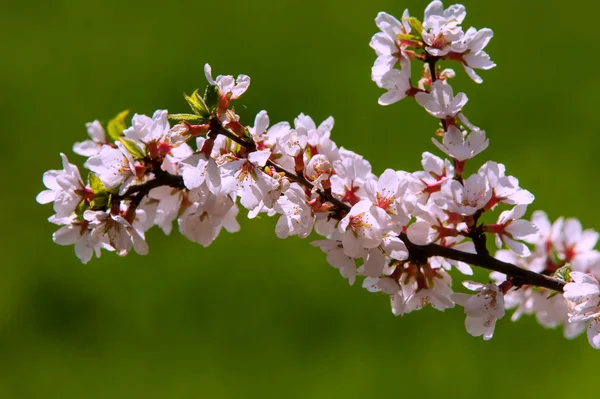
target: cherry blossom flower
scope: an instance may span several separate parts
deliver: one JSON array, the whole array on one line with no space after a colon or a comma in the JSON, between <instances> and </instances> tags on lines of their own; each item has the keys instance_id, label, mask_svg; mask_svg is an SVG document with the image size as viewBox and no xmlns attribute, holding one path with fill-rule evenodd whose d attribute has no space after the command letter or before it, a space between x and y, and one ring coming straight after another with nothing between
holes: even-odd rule
<instances>
[{"instance_id":1,"label":"cherry blossom flower","mask_svg":"<svg viewBox=\"0 0 600 399\"><path fill-rule=\"evenodd\" d=\"M405 18L409 18L408 10L405 10L402 17L403 21L402 23L392 16L384 12L380 12L377 16L375 20L377 27L382 31L375 34L372 38L369 46L376 52L377 58L372 69L372 79L381 87L382 81L382 77L388 72L393 69L400 60L400 55L403 49L398 40L398 35L403 34L410 33L411 29Z\"/></svg>"},{"instance_id":2,"label":"cherry blossom flower","mask_svg":"<svg viewBox=\"0 0 600 399\"><path fill-rule=\"evenodd\" d=\"M400 60L400 65L401 69L392 69L385 73L381 78L377 78L379 81L378 86L388 91L379 97L378 103L381 105L389 105L397 102L405 98L410 94L412 87L410 80L411 75L410 70L410 61L406 55L402 54Z\"/></svg>"},{"instance_id":3,"label":"cherry blossom flower","mask_svg":"<svg viewBox=\"0 0 600 399\"><path fill-rule=\"evenodd\" d=\"M279 186L278 182L273 178L269 176L262 170L271 154L269 150L251 152L246 159L236 159L221 166L222 182L222 191L226 194L234 193L240 196L242 206L251 211L258 206L263 198L267 196L271 191L276 190Z\"/></svg>"},{"instance_id":4,"label":"cherry blossom flower","mask_svg":"<svg viewBox=\"0 0 600 399\"><path fill-rule=\"evenodd\" d=\"M301 238L307 237L312 231L315 222L315 218L310 207L307 203L305 190L296 183L293 183L280 199L274 204L273 209L279 214L281 214L276 226L276 235L280 238L286 238L292 235L297 235Z\"/></svg>"},{"instance_id":5,"label":"cherry blossom flower","mask_svg":"<svg viewBox=\"0 0 600 399\"><path fill-rule=\"evenodd\" d=\"M464 307L465 314L467 315L465 323L467 332L475 337L479 336L483 336L484 340L488 340L492 338L497 320L503 318L505 313L504 306L504 297L502 292L496 284L484 284L468 281L464 281L463 285L470 290L477 293L472 295L461 293L454 293L451 297L454 302Z\"/></svg>"},{"instance_id":6,"label":"cherry blossom flower","mask_svg":"<svg viewBox=\"0 0 600 399\"><path fill-rule=\"evenodd\" d=\"M413 193L420 203L426 203L433 194L439 194L442 186L444 182L454 177L454 168L449 160L444 160L428 152L424 152L422 156L422 162L423 171L418 171L412 174L413 178L409 185L409 190Z\"/></svg>"},{"instance_id":7,"label":"cherry blossom flower","mask_svg":"<svg viewBox=\"0 0 600 399\"><path fill-rule=\"evenodd\" d=\"M395 171L391 169L386 169L378 179L368 179L365 185L365 189L367 193L367 197L371 200L374 205L382 209L387 215L389 219L389 225L392 227L402 227L408 224L410 218L404 199L405 194L409 181L406 176L401 176Z\"/></svg>"},{"instance_id":8,"label":"cherry blossom flower","mask_svg":"<svg viewBox=\"0 0 600 399\"><path fill-rule=\"evenodd\" d=\"M182 160L179 165L186 189L187 188L191 190L199 187L206 182L206 183L212 190L216 190L221 184L221 173L215 161L212 157L201 151L199 151ZM197 148L202 149L206 140L203 138L197 138Z\"/></svg>"},{"instance_id":9,"label":"cherry blossom flower","mask_svg":"<svg viewBox=\"0 0 600 399\"><path fill-rule=\"evenodd\" d=\"M600 260L600 253L593 249L598 242L599 234L595 231L591 229L583 230L580 221L574 218L570 218L565 220L560 233L554 242L559 255L565 262L569 263L574 271L585 272L591 267L597 264Z\"/></svg>"},{"instance_id":10,"label":"cherry blossom flower","mask_svg":"<svg viewBox=\"0 0 600 399\"><path fill-rule=\"evenodd\" d=\"M465 34L463 39L467 46L464 53L460 57L461 63L465 71L471 79L477 83L482 83L483 80L475 73L474 69L489 70L497 65L493 62L492 62L489 55L483 50L487 45L493 36L493 30L485 28L478 30L474 28L469 28Z\"/></svg>"},{"instance_id":11,"label":"cherry blossom flower","mask_svg":"<svg viewBox=\"0 0 600 399\"><path fill-rule=\"evenodd\" d=\"M227 97L232 99L236 99L242 96L248 88L250 84L250 77L241 73L236 79L229 75L219 75L213 80L211 68L209 64L205 64L204 69L205 76L209 84L218 86L221 97Z\"/></svg>"},{"instance_id":12,"label":"cherry blossom flower","mask_svg":"<svg viewBox=\"0 0 600 399\"><path fill-rule=\"evenodd\" d=\"M415 95L415 98L418 103L425 108L425 110L433 116L440 119L454 118L461 110L467 102L468 100L467 96L463 93L459 93L455 96L454 96L452 87L446 82L440 80L433 83L430 93L420 92Z\"/></svg>"},{"instance_id":13,"label":"cherry blossom flower","mask_svg":"<svg viewBox=\"0 0 600 399\"><path fill-rule=\"evenodd\" d=\"M425 15L423 23L423 39L426 45L425 50L430 54L437 57L446 55L451 52L461 53L465 51L466 46L463 40L464 32L460 26L466 15L465 7L459 4L451 6L444 10L442 2L438 1L432 1L425 10Z\"/></svg>"},{"instance_id":14,"label":"cherry blossom flower","mask_svg":"<svg viewBox=\"0 0 600 399\"><path fill-rule=\"evenodd\" d=\"M510 205L527 205L533 202L534 196L530 192L519 187L519 181L514 176L505 176L505 166L492 161L488 161L479 169L478 174L485 178L489 185L492 191L492 197L486 206L486 209L493 209L498 203L502 203Z\"/></svg>"},{"instance_id":15,"label":"cherry blossom flower","mask_svg":"<svg viewBox=\"0 0 600 399\"><path fill-rule=\"evenodd\" d=\"M357 271L355 259L346 255L344 252L341 237L338 236L333 239L313 241L310 245L317 246L327 254L327 262L332 266L340 271L341 276L348 280L350 285L355 283Z\"/></svg>"},{"instance_id":16,"label":"cherry blossom flower","mask_svg":"<svg viewBox=\"0 0 600 399\"><path fill-rule=\"evenodd\" d=\"M41 204L45 204L53 202L54 210L58 218L68 217L77 207L80 202L86 197L93 196L93 192L84 185L77 167L69 162L65 154L61 154L63 170L51 170L44 173L43 178L43 182L47 189L39 193L36 198L37 202Z\"/></svg>"},{"instance_id":17,"label":"cherry blossom flower","mask_svg":"<svg viewBox=\"0 0 600 399\"><path fill-rule=\"evenodd\" d=\"M363 200L354 205L348 214L339 222L339 229L343 236L343 241L344 251L348 256L355 257L362 257L365 249L370 249L375 248L380 245L383 239L384 229L386 226L386 213L381 208L374 206L370 200Z\"/></svg>"},{"instance_id":18,"label":"cherry blossom flower","mask_svg":"<svg viewBox=\"0 0 600 399\"><path fill-rule=\"evenodd\" d=\"M442 151L457 161L467 161L480 153L488 147L489 141L486 137L485 131L479 130L473 131L467 135L466 131L464 132L454 126L449 126L443 137L443 144L439 143L435 138L432 138L433 143Z\"/></svg>"},{"instance_id":19,"label":"cherry blossom flower","mask_svg":"<svg viewBox=\"0 0 600 399\"><path fill-rule=\"evenodd\" d=\"M493 225L486 225L487 231L496 234L496 243L499 248L505 244L518 255L526 257L531 254L529 248L518 240L526 240L531 236L537 234L537 229L534 224L529 221L521 219L525 214L527 207L526 205L517 205L510 210L502 212L498 219L497 224Z\"/></svg>"},{"instance_id":20,"label":"cherry blossom flower","mask_svg":"<svg viewBox=\"0 0 600 399\"><path fill-rule=\"evenodd\" d=\"M344 201L352 205L356 203L366 196L365 185L368 180L374 177L371 171L371 167L370 163L359 156L348 151L344 151L340 150L341 159L334 162L333 167L336 173L335 175L331 176L332 192L338 196Z\"/></svg>"},{"instance_id":21,"label":"cherry blossom flower","mask_svg":"<svg viewBox=\"0 0 600 399\"><path fill-rule=\"evenodd\" d=\"M444 208L461 215L468 216L472 215L487 204L492 195L487 182L484 178L476 174L474 174L462 183L456 180L447 180L442 186L443 199L439 201L444 207Z\"/></svg>"},{"instance_id":22,"label":"cherry blossom flower","mask_svg":"<svg viewBox=\"0 0 600 399\"><path fill-rule=\"evenodd\" d=\"M105 131L101 124L98 120L94 121L86 124L87 131L90 138L90 140L86 140L82 142L78 142L73 145L73 152L79 155L88 157L93 156L98 154L104 144L108 144L108 142Z\"/></svg>"},{"instance_id":23,"label":"cherry blossom flower","mask_svg":"<svg viewBox=\"0 0 600 399\"><path fill-rule=\"evenodd\" d=\"M91 235L92 230L89 228L89 224L86 220L82 220L73 214L69 216L60 218L55 215L49 219L53 223L63 226L53 234L53 241L59 245L74 245L75 254L79 258L81 262L85 264L89 262L95 253L99 259L103 245L97 238Z\"/></svg>"},{"instance_id":24,"label":"cherry blossom flower","mask_svg":"<svg viewBox=\"0 0 600 399\"><path fill-rule=\"evenodd\" d=\"M569 313L569 322L575 323L580 322L588 322L587 334L590 345L596 349L600 349L600 283L592 275L574 271L570 275L573 281L565 285L564 290L564 297L567 302Z\"/></svg>"},{"instance_id":25,"label":"cherry blossom flower","mask_svg":"<svg viewBox=\"0 0 600 399\"><path fill-rule=\"evenodd\" d=\"M237 206L229 196L220 193L214 194L207 190L199 188L190 191L188 199L191 203L178 219L179 227L180 232L189 239L206 247L214 241L224 227L226 231L233 233L239 231L239 225L236 219L239 210Z\"/></svg>"},{"instance_id":26,"label":"cherry blossom flower","mask_svg":"<svg viewBox=\"0 0 600 399\"><path fill-rule=\"evenodd\" d=\"M148 247L145 241L143 233L135 229L123 216L103 211L94 211L88 210L84 212L84 218L90 224L92 240L96 240L116 250L118 254L122 256L127 254L133 248L138 254L145 255L148 253Z\"/></svg>"},{"instance_id":27,"label":"cherry blossom flower","mask_svg":"<svg viewBox=\"0 0 600 399\"><path fill-rule=\"evenodd\" d=\"M171 130L167 117L169 113L165 110L156 110L151 118L145 115L135 114L132 119L132 126L124 131L125 137L138 141L144 144L148 149L149 156L152 158L163 158L172 151L173 143L169 138Z\"/></svg>"},{"instance_id":28,"label":"cherry blossom flower","mask_svg":"<svg viewBox=\"0 0 600 399\"><path fill-rule=\"evenodd\" d=\"M120 187L119 194L123 194L131 184L141 183L146 178L144 166L136 162L129 152L121 142L116 142L117 148L105 145L97 155L88 159L87 164L90 170L96 173L106 188L111 188Z\"/></svg>"},{"instance_id":29,"label":"cherry blossom flower","mask_svg":"<svg viewBox=\"0 0 600 399\"><path fill-rule=\"evenodd\" d=\"M410 280L405 282L406 287L402 290L406 299L403 308L405 313L411 312L415 310L419 310L427 306L431 306L436 309L442 311L446 309L454 307L454 303L451 298L453 293L451 286L452 280L449 274L443 270L438 270L432 280L427 287L421 287L418 281L414 280Z\"/></svg>"}]
</instances>

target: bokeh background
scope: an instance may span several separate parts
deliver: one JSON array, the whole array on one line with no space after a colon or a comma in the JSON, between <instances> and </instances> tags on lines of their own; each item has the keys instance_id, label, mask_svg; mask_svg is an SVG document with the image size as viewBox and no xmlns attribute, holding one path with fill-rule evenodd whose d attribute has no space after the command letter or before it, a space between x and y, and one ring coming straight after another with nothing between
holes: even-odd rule
<instances>
[{"instance_id":1,"label":"bokeh background","mask_svg":"<svg viewBox=\"0 0 600 399\"><path fill-rule=\"evenodd\" d=\"M192 243L175 233L167 237L157 230L148 233L151 255L119 257L107 254L82 266L70 248L52 244L51 207L36 205L35 196L42 188L41 173L60 166L59 151L79 163L83 160L70 152L71 144L86 137L85 122L109 118L125 108L144 114L163 107L173 112L188 111L181 94L206 85L201 67L209 61L215 73L251 75L251 89L237 105L245 123L251 124L256 113L265 108L273 121L290 120L303 111L319 122L331 114L336 118L333 138L343 146L364 154L378 174L388 167L412 171L419 168L421 151L436 151L430 140L436 123L411 101L381 108L376 101L381 92L370 80L370 68L375 56L367 44L376 30L373 19L381 9L400 17L405 6L421 18L427 1L246 1L38 1L5 3L0 18L0 111L2 115L3 180L1 192L0 343L0 398L318 398L421 397L504 398L508 395L563 398L589 397L590 382L597 381L600 355L589 347L586 338L565 341L560 330L545 331L531 317L514 324L507 318L499 323L490 343L466 334L461 307L442 313L429 309L399 318L392 316L387 299L346 283L307 240L275 238L273 220L241 220L242 231L234 235L223 233L209 249ZM545 209L553 219L561 215L580 217L586 227L599 229L598 196L599 100L597 20L600 3L583 0L532 2L512 0L485 2L469 0L466 26L491 27L496 35L487 48L499 67L483 73L483 86L469 81L459 67L454 86L470 96L465 115L488 131L492 146L472 163L478 165L489 159L504 163L537 198L532 209Z\"/></svg>"}]
</instances>

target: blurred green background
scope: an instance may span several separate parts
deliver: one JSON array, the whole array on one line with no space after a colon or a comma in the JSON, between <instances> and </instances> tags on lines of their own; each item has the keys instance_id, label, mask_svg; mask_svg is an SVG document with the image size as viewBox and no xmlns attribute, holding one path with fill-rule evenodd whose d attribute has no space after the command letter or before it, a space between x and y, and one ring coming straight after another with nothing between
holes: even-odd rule
<instances>
[{"instance_id":1,"label":"blurred green background","mask_svg":"<svg viewBox=\"0 0 600 399\"><path fill-rule=\"evenodd\" d=\"M426 1L241 1L55 1L5 2L0 17L0 109L3 117L4 169L1 200L0 345L0 398L177 398L210 397L360 398L394 396L494 398L508 395L563 398L588 395L590 381L597 380L599 354L590 348L585 337L567 342L559 330L546 331L529 317L515 324L507 318L499 323L492 342L467 335L461 307L443 313L430 309L398 318L391 314L387 299L346 283L307 240L278 240L274 233L275 220L241 220L242 231L234 235L223 233L209 249L192 243L175 233L168 237L157 231L148 232L151 255L121 258L107 253L86 265L80 264L70 247L59 247L50 240L55 227L46 222L52 207L36 205L43 171L60 167L59 151L67 152L74 163L83 160L70 152L72 143L86 137L85 122L109 118L125 108L144 114L162 107L174 112L188 110L180 93L204 86L203 64L210 61L215 74L250 74L252 87L236 107L248 125L260 109L267 109L272 121L290 120L303 111L319 122L331 114L337 119L333 137L339 144L365 155L378 175L386 168L418 170L421 151L436 151L430 140L436 123L410 100L386 108L376 105L381 92L370 80L370 68L375 57L368 44L376 29L373 19L381 9L400 17L405 7L421 18ZM600 228L600 214L596 211L599 135L597 60L599 3L584 0L532 2L519 1L485 2L470 0L465 26L491 27L497 35L487 47L498 68L482 73L483 86L469 81L458 66L454 87L470 96L465 112L471 121L487 130L492 146L472 164L492 159L502 163L538 198L530 210L545 209L553 219L561 215L580 217L586 227Z\"/></svg>"}]
</instances>

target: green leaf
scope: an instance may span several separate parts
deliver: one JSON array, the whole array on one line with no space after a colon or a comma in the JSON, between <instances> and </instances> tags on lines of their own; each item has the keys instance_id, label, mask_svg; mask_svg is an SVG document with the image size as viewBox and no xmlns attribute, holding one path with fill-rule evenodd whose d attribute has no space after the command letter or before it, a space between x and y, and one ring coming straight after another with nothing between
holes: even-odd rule
<instances>
[{"instance_id":1,"label":"green leaf","mask_svg":"<svg viewBox=\"0 0 600 399\"><path fill-rule=\"evenodd\" d=\"M201 96L199 95L198 90L195 90L190 97L184 93L184 96L194 113L206 120L210 119L210 113L208 108Z\"/></svg>"},{"instance_id":2,"label":"green leaf","mask_svg":"<svg viewBox=\"0 0 600 399\"><path fill-rule=\"evenodd\" d=\"M211 115L215 114L220 102L220 97L219 90L217 85L209 85L206 89L204 96L204 101Z\"/></svg>"},{"instance_id":3,"label":"green leaf","mask_svg":"<svg viewBox=\"0 0 600 399\"><path fill-rule=\"evenodd\" d=\"M80 218L82 219L83 217L83 213L90 208L87 201L83 200L78 205L75 211L76 215Z\"/></svg>"},{"instance_id":4,"label":"green leaf","mask_svg":"<svg viewBox=\"0 0 600 399\"><path fill-rule=\"evenodd\" d=\"M108 138L112 141L116 141L123 135L123 131L126 127L125 119L126 119L130 111L126 110L120 113L114 118L109 121L107 125L107 132Z\"/></svg>"},{"instance_id":5,"label":"green leaf","mask_svg":"<svg viewBox=\"0 0 600 399\"><path fill-rule=\"evenodd\" d=\"M169 114L168 117L171 121L175 121L179 122L181 121L185 121L193 123L205 123L206 119L200 115L192 114L180 113L182 114Z\"/></svg>"},{"instance_id":6,"label":"green leaf","mask_svg":"<svg viewBox=\"0 0 600 399\"><path fill-rule=\"evenodd\" d=\"M413 17L407 17L409 18L404 18L401 20L408 22L408 23L411 28L411 35L420 37L422 36L423 26L421 22L417 18Z\"/></svg>"},{"instance_id":7,"label":"green leaf","mask_svg":"<svg viewBox=\"0 0 600 399\"><path fill-rule=\"evenodd\" d=\"M556 270L557 271L553 274L555 278L563 281L568 282L571 280L570 275L571 271L571 267L570 264L566 264L566 265Z\"/></svg>"},{"instance_id":8,"label":"green leaf","mask_svg":"<svg viewBox=\"0 0 600 399\"><path fill-rule=\"evenodd\" d=\"M124 146L127 150L133 157L135 159L141 159L145 157L145 153L144 152L135 141L132 140L124 137L122 137L119 139L123 144Z\"/></svg>"},{"instance_id":9,"label":"green leaf","mask_svg":"<svg viewBox=\"0 0 600 399\"><path fill-rule=\"evenodd\" d=\"M406 40L416 42L421 42L422 38L419 36L414 35L410 34L398 34L397 37L401 40Z\"/></svg>"},{"instance_id":10,"label":"green leaf","mask_svg":"<svg viewBox=\"0 0 600 399\"><path fill-rule=\"evenodd\" d=\"M92 190L94 194L98 194L105 193L106 189L104 185L100 179L94 173L90 172L88 175L88 184Z\"/></svg>"},{"instance_id":11,"label":"green leaf","mask_svg":"<svg viewBox=\"0 0 600 399\"><path fill-rule=\"evenodd\" d=\"M107 207L109 196L105 194L103 195L99 195L95 197L91 202L90 200L90 207L94 209L103 209Z\"/></svg>"}]
</instances>

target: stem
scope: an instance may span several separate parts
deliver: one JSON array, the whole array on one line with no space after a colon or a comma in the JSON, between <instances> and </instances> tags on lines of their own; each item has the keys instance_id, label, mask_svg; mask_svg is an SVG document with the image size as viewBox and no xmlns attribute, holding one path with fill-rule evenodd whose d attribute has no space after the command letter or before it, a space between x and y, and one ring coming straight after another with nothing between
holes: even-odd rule
<instances>
[{"instance_id":1,"label":"stem","mask_svg":"<svg viewBox=\"0 0 600 399\"><path fill-rule=\"evenodd\" d=\"M412 243L406 233L400 233L399 237L405 244L409 251L409 259L425 259L436 256L463 262L483 268L505 274L510 281L516 286L531 285L542 287L563 293L565 282L560 280L530 271L509 263L501 261L490 255L486 247L485 233L481 233L470 237L474 241L477 253L473 254L436 244L418 245ZM118 200L134 196L138 201L153 188L166 185L177 188L184 189L183 178L163 171L158 163L153 166L156 178L140 185L130 187L124 195L116 197ZM246 141L222 125L218 120L214 119L213 126L215 133L224 135L251 152L256 150L256 145L252 142ZM326 201L336 206L338 211L332 216L339 220L350 211L351 206L334 197L330 190L318 190L319 195ZM302 176L289 171L269 159L266 164L278 172L283 174L289 179L311 190L315 189L314 185ZM435 61L433 61L433 69L435 66Z\"/></svg>"},{"instance_id":2,"label":"stem","mask_svg":"<svg viewBox=\"0 0 600 399\"><path fill-rule=\"evenodd\" d=\"M436 82L437 78L437 74L436 69L437 58L433 57L428 54L427 53L426 62L427 62L429 66L432 85ZM447 127L446 120L444 119L440 119L442 125L444 129L444 131L447 131Z\"/></svg>"},{"instance_id":3,"label":"stem","mask_svg":"<svg viewBox=\"0 0 600 399\"><path fill-rule=\"evenodd\" d=\"M522 285L533 285L550 289L556 291L563 292L564 282L560 280L530 271L509 263L501 261L488 254L476 253L476 254L459 251L455 249L434 244L422 245L412 244L408 239L406 233L401 233L400 237L405 243L409 250L410 256L421 257L439 256L467 263L490 270L502 273L513 279L517 286Z\"/></svg>"}]
</instances>

